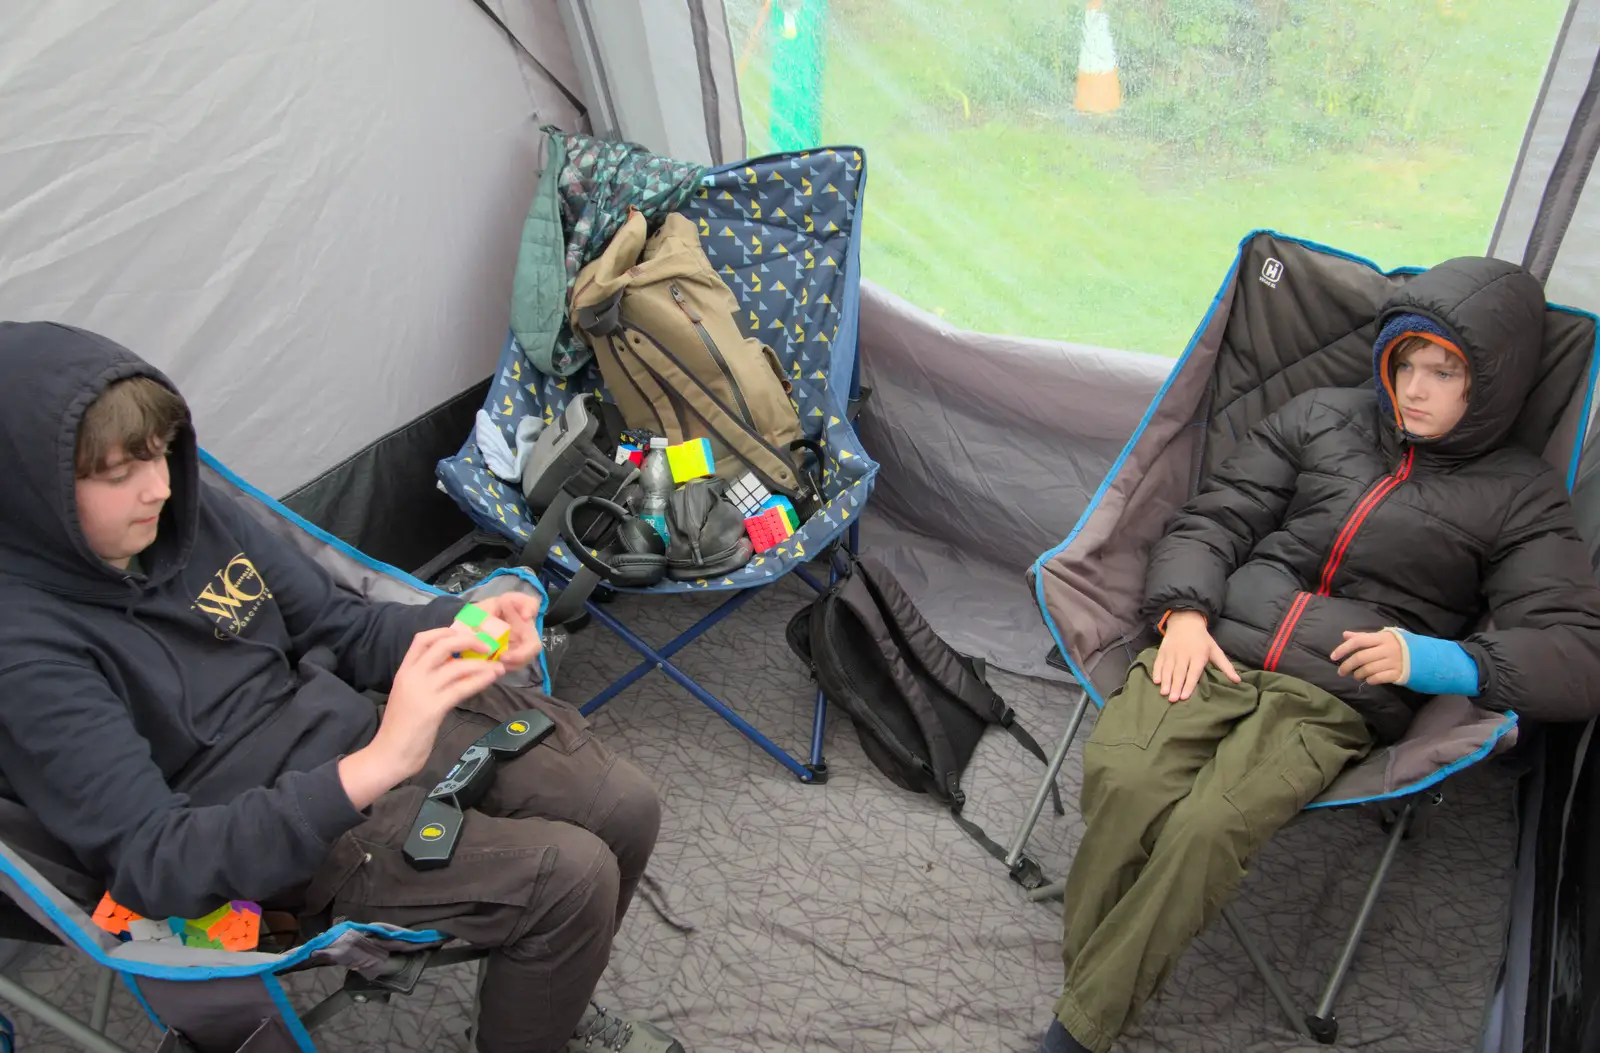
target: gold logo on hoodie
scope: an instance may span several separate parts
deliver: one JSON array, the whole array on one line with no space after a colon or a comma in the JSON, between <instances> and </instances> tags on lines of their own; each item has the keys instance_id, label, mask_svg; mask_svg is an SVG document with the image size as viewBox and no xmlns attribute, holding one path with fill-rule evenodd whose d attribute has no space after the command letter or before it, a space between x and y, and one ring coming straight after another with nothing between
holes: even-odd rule
<instances>
[{"instance_id":1,"label":"gold logo on hoodie","mask_svg":"<svg viewBox=\"0 0 1600 1053\"><path fill-rule=\"evenodd\" d=\"M253 619L264 602L273 596L252 562L241 552L234 557L219 571L199 594L191 608L206 614L216 621L219 628L233 634L239 634Z\"/></svg>"}]
</instances>

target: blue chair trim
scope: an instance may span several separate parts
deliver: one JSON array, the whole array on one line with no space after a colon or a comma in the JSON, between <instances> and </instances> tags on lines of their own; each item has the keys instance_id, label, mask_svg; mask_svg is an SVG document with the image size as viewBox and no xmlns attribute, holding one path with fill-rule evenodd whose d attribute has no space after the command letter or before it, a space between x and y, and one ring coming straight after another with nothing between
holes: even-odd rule
<instances>
[{"instance_id":1,"label":"blue chair trim","mask_svg":"<svg viewBox=\"0 0 1600 1053\"><path fill-rule=\"evenodd\" d=\"M261 980L278 1009L287 1029L303 1053L318 1053L315 1044L298 1015L277 977L272 975L262 976Z\"/></svg>"},{"instance_id":2,"label":"blue chair trim","mask_svg":"<svg viewBox=\"0 0 1600 1053\"><path fill-rule=\"evenodd\" d=\"M1306 806L1306 810L1350 807L1397 799L1417 794L1443 781L1452 775L1490 756L1501 741L1515 730L1519 723L1519 717L1512 711L1504 711L1502 722L1497 726L1493 735L1476 750L1417 781L1384 793L1365 797L1323 802L1314 802Z\"/></svg>"}]
</instances>

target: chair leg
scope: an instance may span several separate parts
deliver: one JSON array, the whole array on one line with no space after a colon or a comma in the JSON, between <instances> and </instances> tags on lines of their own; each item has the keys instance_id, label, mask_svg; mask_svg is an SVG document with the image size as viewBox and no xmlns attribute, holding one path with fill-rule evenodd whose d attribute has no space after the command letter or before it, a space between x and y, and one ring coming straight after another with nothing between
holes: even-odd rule
<instances>
[{"instance_id":1,"label":"chair leg","mask_svg":"<svg viewBox=\"0 0 1600 1053\"><path fill-rule=\"evenodd\" d=\"M128 1049L117 1044L34 992L8 977L0 974L0 998L20 1008L60 1034L88 1053L131 1053Z\"/></svg>"},{"instance_id":2,"label":"chair leg","mask_svg":"<svg viewBox=\"0 0 1600 1053\"><path fill-rule=\"evenodd\" d=\"M1055 899L1064 899L1066 884L1065 880L1060 880L1028 891L1027 895L1030 901L1037 902L1043 902Z\"/></svg>"},{"instance_id":3,"label":"chair leg","mask_svg":"<svg viewBox=\"0 0 1600 1053\"><path fill-rule=\"evenodd\" d=\"M586 605L595 619L619 636L631 647L646 658L652 667L658 669L727 722L803 782L812 784L817 781L815 773L776 744L723 702L670 662L666 656L652 647L608 612L590 602Z\"/></svg>"},{"instance_id":4,"label":"chair leg","mask_svg":"<svg viewBox=\"0 0 1600 1053\"><path fill-rule=\"evenodd\" d=\"M1087 692L1083 692L1064 734L1051 758L1045 775L1038 787L1024 821L1003 861L1013 879L1027 888L1036 888L1043 883L1043 876L1037 864L1023 853L1040 816L1091 702Z\"/></svg>"},{"instance_id":5,"label":"chair leg","mask_svg":"<svg viewBox=\"0 0 1600 1053\"><path fill-rule=\"evenodd\" d=\"M1222 909L1221 914L1287 1019L1292 1030L1305 1037L1312 1037L1306 1018L1296 1009L1287 986L1281 974L1264 956L1254 941L1243 927L1230 904Z\"/></svg>"},{"instance_id":6,"label":"chair leg","mask_svg":"<svg viewBox=\"0 0 1600 1053\"><path fill-rule=\"evenodd\" d=\"M1324 1044L1332 1044L1337 1038L1338 1026L1334 1005L1376 904L1380 891L1402 842L1413 820L1420 798L1414 794L1407 802L1395 821L1378 866L1371 879L1359 910L1345 941L1323 994L1313 1014L1308 1014L1305 1021L1315 1039Z\"/></svg>"},{"instance_id":7,"label":"chair leg","mask_svg":"<svg viewBox=\"0 0 1600 1053\"><path fill-rule=\"evenodd\" d=\"M824 740L827 717L827 698L820 686L816 694L813 718L813 730L809 763L805 766L812 772L816 785L828 782L829 774L824 757ZM836 585L839 579L839 562L831 549L828 557L829 571L829 584L826 590L801 569L797 571L807 583L820 594L824 593ZM850 552L854 555L854 533L852 528Z\"/></svg>"},{"instance_id":8,"label":"chair leg","mask_svg":"<svg viewBox=\"0 0 1600 1053\"><path fill-rule=\"evenodd\" d=\"M97 1032L104 1032L109 1014L110 1003L116 976L111 969L100 969L90 1021L90 1027Z\"/></svg>"},{"instance_id":9,"label":"chair leg","mask_svg":"<svg viewBox=\"0 0 1600 1053\"><path fill-rule=\"evenodd\" d=\"M480 960L478 964L473 989L473 997L470 1008L469 1027L467 1034L467 1052L471 1053L477 1049L478 1024L481 1007L482 990L487 970L488 961Z\"/></svg>"},{"instance_id":10,"label":"chair leg","mask_svg":"<svg viewBox=\"0 0 1600 1053\"><path fill-rule=\"evenodd\" d=\"M761 587L741 591L702 618L672 641L659 649L659 655L662 659L671 657L754 597ZM579 707L584 716L589 716L635 682L657 668L657 662L648 658ZM596 609L592 602L585 605L592 616Z\"/></svg>"}]
</instances>

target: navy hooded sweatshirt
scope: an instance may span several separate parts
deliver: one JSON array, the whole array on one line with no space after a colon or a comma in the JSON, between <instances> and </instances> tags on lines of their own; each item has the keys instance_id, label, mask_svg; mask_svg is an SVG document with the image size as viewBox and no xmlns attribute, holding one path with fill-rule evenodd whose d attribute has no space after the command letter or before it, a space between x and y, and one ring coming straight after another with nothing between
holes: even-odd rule
<instances>
[{"instance_id":1,"label":"navy hooded sweatshirt","mask_svg":"<svg viewBox=\"0 0 1600 1053\"><path fill-rule=\"evenodd\" d=\"M268 531L201 479L195 436L185 427L169 450L172 495L159 518L158 540L138 558L143 574L113 568L89 550L77 518L74 469L77 428L89 404L116 380L143 375L172 386L157 370L103 336L49 323L0 323L0 461L7 473L0 504L0 791L22 803L99 878L118 902L148 916L200 916L228 899L270 900L307 882L336 838L364 819L341 787L337 759L369 742L376 728L375 707L360 691L387 688L415 633L449 623L460 601L442 600L419 606L370 603L337 585L317 564Z\"/></svg>"}]
</instances>

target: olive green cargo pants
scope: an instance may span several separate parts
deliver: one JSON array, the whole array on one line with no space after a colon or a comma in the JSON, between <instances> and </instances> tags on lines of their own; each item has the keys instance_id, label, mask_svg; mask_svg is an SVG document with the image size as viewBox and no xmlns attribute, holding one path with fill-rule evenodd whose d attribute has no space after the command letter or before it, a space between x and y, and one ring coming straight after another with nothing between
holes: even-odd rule
<instances>
[{"instance_id":1,"label":"olive green cargo pants","mask_svg":"<svg viewBox=\"0 0 1600 1053\"><path fill-rule=\"evenodd\" d=\"M1054 1012L1074 1038L1097 1053L1105 1053L1163 981L1193 938L1210 925L1236 888L1252 855L1328 785L1347 764L1366 755L1373 743L1361 717L1345 703L1306 682L1280 674L1241 670L1238 685L1210 667L1188 701L1169 704L1151 681L1156 649L1141 653L1124 686L1108 700L1085 750L1081 808L1087 827L1066 881L1063 951L1067 981Z\"/></svg>"}]
</instances>

